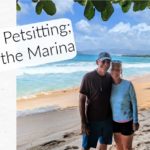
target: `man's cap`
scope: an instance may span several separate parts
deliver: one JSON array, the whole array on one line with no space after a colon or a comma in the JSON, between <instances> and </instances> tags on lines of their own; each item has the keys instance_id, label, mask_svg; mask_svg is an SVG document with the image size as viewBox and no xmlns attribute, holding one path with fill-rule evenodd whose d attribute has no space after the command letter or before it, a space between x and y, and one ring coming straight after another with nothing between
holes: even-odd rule
<instances>
[{"instance_id":1,"label":"man's cap","mask_svg":"<svg viewBox=\"0 0 150 150\"><path fill-rule=\"evenodd\" d=\"M103 61L104 60L110 60L111 62L111 57L109 53L105 52L101 52L98 56L97 60Z\"/></svg>"}]
</instances>

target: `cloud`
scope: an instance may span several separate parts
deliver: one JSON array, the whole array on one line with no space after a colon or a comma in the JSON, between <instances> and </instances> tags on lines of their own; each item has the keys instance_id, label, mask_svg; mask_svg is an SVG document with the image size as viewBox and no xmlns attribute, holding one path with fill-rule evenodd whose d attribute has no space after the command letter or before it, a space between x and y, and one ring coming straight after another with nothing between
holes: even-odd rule
<instances>
[{"instance_id":1,"label":"cloud","mask_svg":"<svg viewBox=\"0 0 150 150\"><path fill-rule=\"evenodd\" d=\"M57 15L64 15L65 13L72 12L73 14L73 4L74 4L73 0L64 0L66 1L58 0L53 0L54 4L55 3L57 10L56 16ZM20 12L17 13L21 16L22 15L26 15L30 13L31 11L35 11L35 9L36 3L32 3L32 2L28 0L25 2L22 0L20 1L19 2L19 3L21 7L22 8Z\"/></svg>"},{"instance_id":2,"label":"cloud","mask_svg":"<svg viewBox=\"0 0 150 150\"><path fill-rule=\"evenodd\" d=\"M132 25L129 23L120 22L111 28L106 27L99 24L92 23L85 20L80 20L80 21L76 23L76 28L77 32L75 33L77 45L79 50L92 50L90 49L98 50L102 49L111 50L115 50L119 52L119 50L123 50L132 51L150 50L150 41L149 43L150 35L150 25L149 25L146 23L139 23L135 25Z\"/></svg>"},{"instance_id":3,"label":"cloud","mask_svg":"<svg viewBox=\"0 0 150 150\"><path fill-rule=\"evenodd\" d=\"M18 11L17 14L17 24L20 25L18 22L19 19L20 21L23 17L24 16L29 15L30 12L34 10L32 3L25 3L21 1L19 1L19 5L21 6L21 11Z\"/></svg>"},{"instance_id":4,"label":"cloud","mask_svg":"<svg viewBox=\"0 0 150 150\"><path fill-rule=\"evenodd\" d=\"M34 9L31 7L33 7L32 3L27 3L19 2L19 4L21 7L21 11L17 13L24 15L29 14L31 9Z\"/></svg>"},{"instance_id":5,"label":"cloud","mask_svg":"<svg viewBox=\"0 0 150 150\"><path fill-rule=\"evenodd\" d=\"M93 33L93 32L97 33L101 32L105 32L107 28L104 26L99 25L101 24L93 24L95 25L89 24L91 23L85 20L79 20L81 21L77 22L75 26L76 26L77 30L83 33ZM98 32L95 32L96 31Z\"/></svg>"},{"instance_id":6,"label":"cloud","mask_svg":"<svg viewBox=\"0 0 150 150\"><path fill-rule=\"evenodd\" d=\"M117 32L124 33L129 31L130 29L130 24L129 23L125 24L122 22L121 22L116 25L116 26L109 30L109 32Z\"/></svg>"},{"instance_id":7,"label":"cloud","mask_svg":"<svg viewBox=\"0 0 150 150\"><path fill-rule=\"evenodd\" d=\"M72 0L64 0L66 1L60 0L53 0L56 5L57 10L57 14L60 14L58 15L62 14L62 15L68 12L74 13L73 12L73 7L74 1Z\"/></svg>"},{"instance_id":8,"label":"cloud","mask_svg":"<svg viewBox=\"0 0 150 150\"><path fill-rule=\"evenodd\" d=\"M143 22L150 23L150 16L149 18L150 13L150 9L146 8L148 9L142 10L144 11L139 11L135 12L132 10L129 11L129 13L127 13L128 17L129 17L134 21L137 23Z\"/></svg>"},{"instance_id":9,"label":"cloud","mask_svg":"<svg viewBox=\"0 0 150 150\"><path fill-rule=\"evenodd\" d=\"M89 22L88 22L85 20L80 20L80 21L76 23L76 28L81 32L86 32L84 33L88 32L87 33L91 31Z\"/></svg>"}]
</instances>

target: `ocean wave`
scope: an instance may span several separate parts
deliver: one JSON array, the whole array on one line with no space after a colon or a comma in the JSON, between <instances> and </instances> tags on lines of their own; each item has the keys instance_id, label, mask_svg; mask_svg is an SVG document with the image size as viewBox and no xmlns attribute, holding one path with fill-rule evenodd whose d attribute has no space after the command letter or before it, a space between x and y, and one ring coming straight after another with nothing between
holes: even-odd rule
<instances>
[{"instance_id":1,"label":"ocean wave","mask_svg":"<svg viewBox=\"0 0 150 150\"><path fill-rule=\"evenodd\" d=\"M41 113L52 111L58 110L61 108L58 106L45 106L47 107L42 107L29 110L31 109L26 110L18 111L17 112L17 117L21 117L25 116L30 115Z\"/></svg>"},{"instance_id":2,"label":"ocean wave","mask_svg":"<svg viewBox=\"0 0 150 150\"><path fill-rule=\"evenodd\" d=\"M150 63L141 63L131 64L125 63L124 65L123 63L123 68L150 68Z\"/></svg>"},{"instance_id":3,"label":"ocean wave","mask_svg":"<svg viewBox=\"0 0 150 150\"><path fill-rule=\"evenodd\" d=\"M22 69L18 70L17 75L17 76L28 75L47 74L57 74L61 73L66 74L78 72L85 72L93 70L95 67L96 69L96 64L92 62L74 62L76 63L72 63L57 65L47 66L27 68ZM142 68L147 69L145 68L150 68L150 63L137 63L133 64L129 63L123 63L123 68L128 69L132 68L139 69L137 68Z\"/></svg>"},{"instance_id":4,"label":"ocean wave","mask_svg":"<svg viewBox=\"0 0 150 150\"><path fill-rule=\"evenodd\" d=\"M18 70L17 75L18 76L25 75L29 75L44 74L48 74L53 73L51 74L64 73L71 73L85 71L89 71L96 67L96 64L94 63L85 62L83 63L72 63L64 65L57 65L47 66L32 68L26 68ZM86 67L87 66L89 67Z\"/></svg>"}]
</instances>

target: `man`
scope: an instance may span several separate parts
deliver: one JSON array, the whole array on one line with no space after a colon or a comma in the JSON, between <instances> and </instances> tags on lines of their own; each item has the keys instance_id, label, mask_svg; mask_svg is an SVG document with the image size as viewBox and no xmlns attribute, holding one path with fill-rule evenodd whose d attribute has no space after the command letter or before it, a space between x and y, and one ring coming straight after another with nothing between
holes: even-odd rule
<instances>
[{"instance_id":1,"label":"man","mask_svg":"<svg viewBox=\"0 0 150 150\"><path fill-rule=\"evenodd\" d=\"M80 87L79 104L79 105L81 120L82 143L82 150L88 150L92 147L97 149L98 150L106 150L107 148L107 144L111 144L112 142L112 115L111 110L110 99L112 83L112 79L110 75L107 71L109 69L111 60L111 56L107 53L105 52L101 52L103 53L100 53L97 60L96 59L96 64L98 65L97 69L93 71L88 73L84 76Z\"/></svg>"}]
</instances>

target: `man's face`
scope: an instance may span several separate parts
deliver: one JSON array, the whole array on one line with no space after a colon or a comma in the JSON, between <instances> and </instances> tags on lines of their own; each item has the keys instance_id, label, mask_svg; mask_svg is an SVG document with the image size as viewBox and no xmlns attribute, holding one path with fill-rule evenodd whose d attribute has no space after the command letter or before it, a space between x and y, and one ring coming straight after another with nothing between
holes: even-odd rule
<instances>
[{"instance_id":1,"label":"man's face","mask_svg":"<svg viewBox=\"0 0 150 150\"><path fill-rule=\"evenodd\" d=\"M97 62L98 68L104 72L107 72L108 68L109 70L110 65L110 61L111 60L107 59L102 61L101 60L97 60Z\"/></svg>"}]
</instances>

